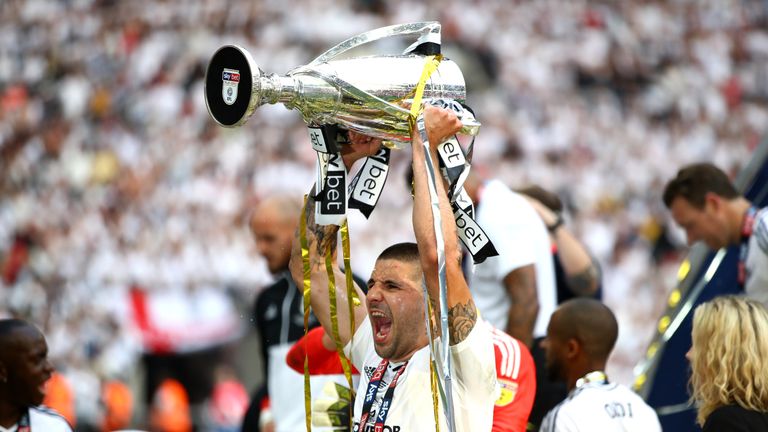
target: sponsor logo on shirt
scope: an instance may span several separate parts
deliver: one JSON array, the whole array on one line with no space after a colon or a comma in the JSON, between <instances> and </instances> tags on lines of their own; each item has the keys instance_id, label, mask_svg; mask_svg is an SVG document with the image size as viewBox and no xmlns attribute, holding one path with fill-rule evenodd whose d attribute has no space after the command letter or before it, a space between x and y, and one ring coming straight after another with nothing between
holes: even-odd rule
<instances>
[{"instance_id":1,"label":"sponsor logo on shirt","mask_svg":"<svg viewBox=\"0 0 768 432\"><path fill-rule=\"evenodd\" d=\"M369 423L364 429L363 431L359 431L359 421L355 421L353 428L353 432L374 432L375 430L374 425ZM382 432L404 432L399 425L384 425L381 429Z\"/></svg>"},{"instance_id":2,"label":"sponsor logo on shirt","mask_svg":"<svg viewBox=\"0 0 768 432\"><path fill-rule=\"evenodd\" d=\"M496 400L495 405L501 407L507 406L513 402L516 396L518 388L518 383L506 379L498 378L498 381L501 388L501 392L499 398Z\"/></svg>"},{"instance_id":3,"label":"sponsor logo on shirt","mask_svg":"<svg viewBox=\"0 0 768 432\"><path fill-rule=\"evenodd\" d=\"M376 367L370 366L364 366L364 371L369 380L372 376L376 369Z\"/></svg>"}]
</instances>

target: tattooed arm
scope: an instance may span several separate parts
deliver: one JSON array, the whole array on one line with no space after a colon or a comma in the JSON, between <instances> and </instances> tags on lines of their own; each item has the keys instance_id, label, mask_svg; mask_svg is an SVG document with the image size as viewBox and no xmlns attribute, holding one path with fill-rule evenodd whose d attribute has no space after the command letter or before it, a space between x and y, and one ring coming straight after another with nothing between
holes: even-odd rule
<instances>
[{"instance_id":1,"label":"tattooed arm","mask_svg":"<svg viewBox=\"0 0 768 432\"><path fill-rule=\"evenodd\" d=\"M314 187L307 199L307 203L301 216L306 222L306 234L308 247L311 278L311 306L314 313L328 334L332 334L332 327L330 315L329 286L328 274L326 268L326 251L330 250L332 254L331 262L335 281L339 333L342 344L346 345L351 338L349 322L348 300L347 298L345 276L338 266L336 256L338 232L339 227L335 225L322 226L315 223L314 212L315 201L312 197L314 193ZM303 285L304 273L302 255L299 233L300 225L293 238L290 265L291 274L300 292L303 293ZM367 314L364 301L364 294L355 283L355 288L362 303L354 308L355 330Z\"/></svg>"},{"instance_id":2,"label":"tattooed arm","mask_svg":"<svg viewBox=\"0 0 768 432\"><path fill-rule=\"evenodd\" d=\"M326 252L331 251L331 265L335 281L340 340L345 346L351 338L349 322L349 314L345 275L341 271L337 262L337 244L339 227L335 225L319 225L315 223L315 201L313 197L315 193L314 187L308 195L307 202L301 216L306 223L306 232L311 278L311 306L316 316L328 334L332 334L332 327L330 315L329 282L326 266ZM350 134L351 144L342 146L342 155L347 171L359 159L375 153L381 144L380 140L370 139L362 135ZM301 223L294 236L289 267L293 278L300 292L303 293L304 272L299 232ZM355 330L366 316L365 296L360 288L355 283L355 289L361 302L354 309Z\"/></svg>"},{"instance_id":3,"label":"tattooed arm","mask_svg":"<svg viewBox=\"0 0 768 432\"><path fill-rule=\"evenodd\" d=\"M528 201L536 211L550 232L550 237L557 247L557 253L566 277L566 285L575 296L595 296L600 288L601 278L601 272L599 264L582 242L578 240L566 225L562 223L562 219L558 219L559 215L540 201L532 197L524 195Z\"/></svg>"},{"instance_id":4,"label":"tattooed arm","mask_svg":"<svg viewBox=\"0 0 768 432\"><path fill-rule=\"evenodd\" d=\"M456 231L456 225L443 182L438 180L437 185L442 234L445 242L446 275L449 336L450 344L454 345L464 340L473 328L477 319L476 309L461 269L461 252ZM412 144L414 181L414 198L413 219L414 231L419 249L421 263L430 297L434 307L434 320L439 323L439 293L437 247L428 184L428 175L425 163L425 150L418 131L414 131ZM437 168L436 145L459 130L462 124L452 112L427 105L424 112L425 123L430 146L429 155Z\"/></svg>"}]
</instances>

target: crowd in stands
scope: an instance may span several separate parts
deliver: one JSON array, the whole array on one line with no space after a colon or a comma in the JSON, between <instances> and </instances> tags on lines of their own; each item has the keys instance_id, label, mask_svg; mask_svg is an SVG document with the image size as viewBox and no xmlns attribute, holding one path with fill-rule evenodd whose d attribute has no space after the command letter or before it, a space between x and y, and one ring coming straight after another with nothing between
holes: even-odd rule
<instances>
[{"instance_id":1,"label":"crowd in stands","mask_svg":"<svg viewBox=\"0 0 768 432\"><path fill-rule=\"evenodd\" d=\"M731 0L512 1L310 0L294 1L156 0L3 0L0 4L0 315L18 315L40 324L47 337L52 362L74 385L78 421L99 424L101 384L116 379L135 383L143 353L192 352L234 341L250 328L248 304L271 277L247 230L247 213L263 197L281 190L300 195L314 180L314 156L302 118L281 106L262 106L242 128L223 129L210 120L202 94L206 63L219 45L235 43L247 48L264 72L283 74L354 34L390 24L439 19L445 53L460 65L467 81L468 102L483 125L475 144L473 167L515 188L536 184L557 192L566 203L569 227L587 244L603 268L603 299L615 313L622 331L607 369L618 382L631 384L632 368L646 350L684 251L684 235L672 225L661 199L662 184L686 163L709 160L734 175L746 164L768 129L768 7L766 3ZM393 172L371 220L350 215L354 271L367 278L378 252L396 241L409 240L411 199L403 183L409 154L393 151Z\"/></svg>"}]
</instances>

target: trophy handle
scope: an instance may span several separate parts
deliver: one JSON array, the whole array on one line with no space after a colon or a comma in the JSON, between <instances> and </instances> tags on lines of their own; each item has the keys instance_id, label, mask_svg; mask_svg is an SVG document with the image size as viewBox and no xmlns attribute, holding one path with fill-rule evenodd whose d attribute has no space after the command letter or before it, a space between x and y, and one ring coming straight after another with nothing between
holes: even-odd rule
<instances>
[{"instance_id":1,"label":"trophy handle","mask_svg":"<svg viewBox=\"0 0 768 432\"><path fill-rule=\"evenodd\" d=\"M420 38L425 38L429 40L436 40L439 45L440 38L441 26L439 22L433 21L393 25L376 29L351 37L331 48L312 61L308 66L324 63L345 52L357 47L388 37L405 35L420 34Z\"/></svg>"}]
</instances>

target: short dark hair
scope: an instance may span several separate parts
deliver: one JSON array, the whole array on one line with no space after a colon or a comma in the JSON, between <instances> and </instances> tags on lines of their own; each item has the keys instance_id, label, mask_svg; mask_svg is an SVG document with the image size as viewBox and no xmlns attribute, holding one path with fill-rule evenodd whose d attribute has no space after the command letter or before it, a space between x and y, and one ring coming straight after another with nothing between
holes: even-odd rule
<instances>
[{"instance_id":1,"label":"short dark hair","mask_svg":"<svg viewBox=\"0 0 768 432\"><path fill-rule=\"evenodd\" d=\"M398 243L388 247L378 256L377 260L390 259L402 261L419 263L420 261L418 247L416 243L410 242L405 242L401 243Z\"/></svg>"},{"instance_id":2,"label":"short dark hair","mask_svg":"<svg viewBox=\"0 0 768 432\"><path fill-rule=\"evenodd\" d=\"M26 321L21 319L13 318L9 318L5 319L0 319L0 339L4 338L13 333L16 329L23 328L32 327L32 325Z\"/></svg>"},{"instance_id":3,"label":"short dark hair","mask_svg":"<svg viewBox=\"0 0 768 432\"><path fill-rule=\"evenodd\" d=\"M557 213L563 211L563 204L558 195L537 185L531 185L514 191L518 193L532 198L540 202L550 210Z\"/></svg>"},{"instance_id":4,"label":"short dark hair","mask_svg":"<svg viewBox=\"0 0 768 432\"><path fill-rule=\"evenodd\" d=\"M618 335L618 324L614 314L607 306L597 300L589 298L575 298L562 303L558 309L559 316L557 333L566 340L573 338L579 341L585 353L592 359L606 361L615 345Z\"/></svg>"},{"instance_id":5,"label":"short dark hair","mask_svg":"<svg viewBox=\"0 0 768 432\"><path fill-rule=\"evenodd\" d=\"M704 207L706 195L710 192L727 199L736 199L740 195L725 172L710 163L696 163L684 167L679 170L675 178L669 181L664 189L663 198L665 205L669 208L676 198L682 197L694 207L700 209Z\"/></svg>"},{"instance_id":6,"label":"short dark hair","mask_svg":"<svg viewBox=\"0 0 768 432\"><path fill-rule=\"evenodd\" d=\"M0 319L0 360L9 358L7 355L15 351L13 348L18 340L16 338L18 330L33 329L37 330L35 326L25 320L14 318L9 318L7 319Z\"/></svg>"}]
</instances>

